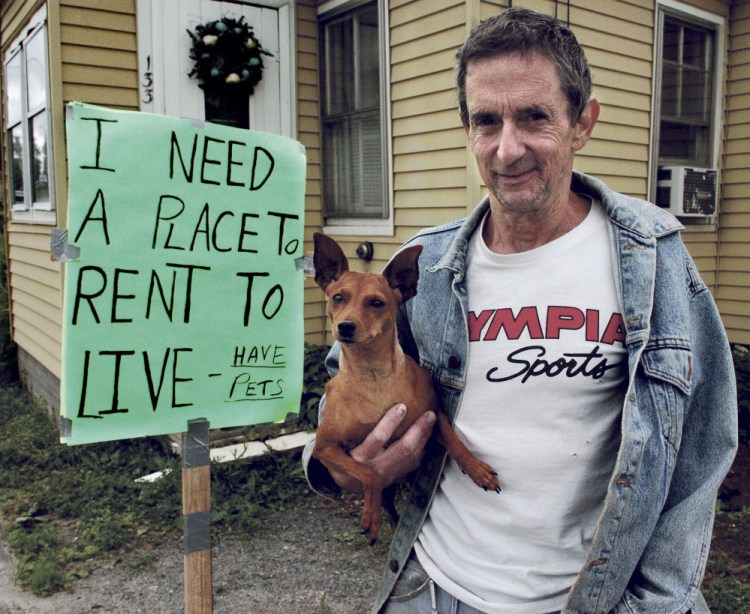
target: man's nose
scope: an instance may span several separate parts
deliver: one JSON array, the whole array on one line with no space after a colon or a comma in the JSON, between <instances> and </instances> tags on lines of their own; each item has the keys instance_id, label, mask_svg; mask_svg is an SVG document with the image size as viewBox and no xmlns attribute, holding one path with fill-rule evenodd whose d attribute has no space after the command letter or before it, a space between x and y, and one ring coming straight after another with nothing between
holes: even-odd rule
<instances>
[{"instance_id":1,"label":"man's nose","mask_svg":"<svg viewBox=\"0 0 750 614\"><path fill-rule=\"evenodd\" d=\"M513 123L507 121L502 127L497 137L497 148L496 155L503 164L507 166L515 162L523 156L525 152L525 146L524 146L521 133Z\"/></svg>"}]
</instances>

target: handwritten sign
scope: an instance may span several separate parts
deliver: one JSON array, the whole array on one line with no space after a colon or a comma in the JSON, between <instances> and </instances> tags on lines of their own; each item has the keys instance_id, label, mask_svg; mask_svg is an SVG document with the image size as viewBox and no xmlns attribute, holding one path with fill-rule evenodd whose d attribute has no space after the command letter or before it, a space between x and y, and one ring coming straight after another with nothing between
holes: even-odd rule
<instances>
[{"instance_id":1,"label":"handwritten sign","mask_svg":"<svg viewBox=\"0 0 750 614\"><path fill-rule=\"evenodd\" d=\"M63 443L76 444L186 431L188 419L206 418L214 428L280 421L298 411L302 382L303 340L303 277L295 262L303 253L305 158L301 144L279 136L170 117L114 110L74 103L68 106L66 123L69 167L68 246L81 251L79 257L66 263L64 279L62 389Z\"/></svg>"}]
</instances>

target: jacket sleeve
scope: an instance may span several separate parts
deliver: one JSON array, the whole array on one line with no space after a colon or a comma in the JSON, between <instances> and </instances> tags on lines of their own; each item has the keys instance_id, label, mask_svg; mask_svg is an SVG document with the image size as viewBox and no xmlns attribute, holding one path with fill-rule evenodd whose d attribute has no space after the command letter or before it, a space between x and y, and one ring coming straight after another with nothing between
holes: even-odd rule
<instances>
[{"instance_id":1,"label":"jacket sleeve","mask_svg":"<svg viewBox=\"0 0 750 614\"><path fill-rule=\"evenodd\" d=\"M302 462L304 472L311 489L320 494L326 496L336 495L340 493L340 489L332 478L324 465L312 457L312 454L315 443L314 436L305 446L302 453ZM331 378L338 372L339 366L340 346L335 342L325 359L325 366ZM324 393L321 399L319 406L318 419L318 424L322 420L325 409L325 401L326 397Z\"/></svg>"},{"instance_id":2,"label":"jacket sleeve","mask_svg":"<svg viewBox=\"0 0 750 614\"><path fill-rule=\"evenodd\" d=\"M620 613L672 612L677 611L709 612L700 591L712 533L717 492L732 463L738 445L736 384L730 347L716 306L708 290L699 278L695 265L685 251L688 278L691 291L689 307L692 365L690 393L686 401L681 438L665 504L652 534L624 595L614 611ZM673 609L680 603L682 609Z\"/></svg>"}]
</instances>

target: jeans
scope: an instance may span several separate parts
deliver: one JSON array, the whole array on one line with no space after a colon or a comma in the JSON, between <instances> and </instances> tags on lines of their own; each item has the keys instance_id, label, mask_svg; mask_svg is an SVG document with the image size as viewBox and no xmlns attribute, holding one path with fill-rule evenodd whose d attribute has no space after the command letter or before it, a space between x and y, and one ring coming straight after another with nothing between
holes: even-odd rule
<instances>
[{"instance_id":1,"label":"jeans","mask_svg":"<svg viewBox=\"0 0 750 614\"><path fill-rule=\"evenodd\" d=\"M441 588L430 579L412 551L402 573L382 611L385 614L483 614L482 612L460 601Z\"/></svg>"},{"instance_id":2,"label":"jeans","mask_svg":"<svg viewBox=\"0 0 750 614\"><path fill-rule=\"evenodd\" d=\"M482 612L463 603L442 589L430 579L412 551L402 573L382 611L385 614L482 614Z\"/></svg>"},{"instance_id":3,"label":"jeans","mask_svg":"<svg viewBox=\"0 0 750 614\"><path fill-rule=\"evenodd\" d=\"M430 579L412 550L402 573L383 609L381 614L483 614L482 612L460 601L441 588ZM710 614L710 611L702 595L700 593L694 605L686 614Z\"/></svg>"}]
</instances>

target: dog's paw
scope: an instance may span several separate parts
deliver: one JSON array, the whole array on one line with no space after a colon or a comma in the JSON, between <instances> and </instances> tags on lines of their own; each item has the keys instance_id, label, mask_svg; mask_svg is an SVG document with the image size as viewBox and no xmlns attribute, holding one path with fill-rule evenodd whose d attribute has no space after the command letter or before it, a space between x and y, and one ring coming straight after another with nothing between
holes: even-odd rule
<instances>
[{"instance_id":1,"label":"dog's paw","mask_svg":"<svg viewBox=\"0 0 750 614\"><path fill-rule=\"evenodd\" d=\"M461 467L462 471L468 475L477 486L487 491L491 490L497 493L501 492L500 484L498 479L498 475L491 466L475 458Z\"/></svg>"},{"instance_id":2,"label":"dog's paw","mask_svg":"<svg viewBox=\"0 0 750 614\"><path fill-rule=\"evenodd\" d=\"M380 509L374 511L365 509L362 514L361 519L362 534L370 541L370 545L374 545L376 543L380 527L381 520Z\"/></svg>"}]
</instances>

